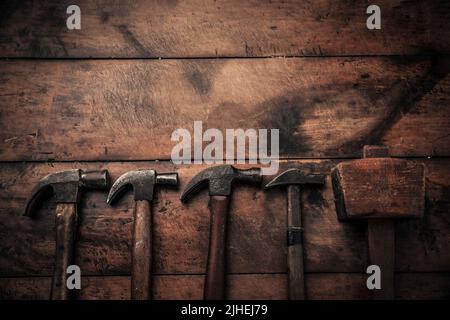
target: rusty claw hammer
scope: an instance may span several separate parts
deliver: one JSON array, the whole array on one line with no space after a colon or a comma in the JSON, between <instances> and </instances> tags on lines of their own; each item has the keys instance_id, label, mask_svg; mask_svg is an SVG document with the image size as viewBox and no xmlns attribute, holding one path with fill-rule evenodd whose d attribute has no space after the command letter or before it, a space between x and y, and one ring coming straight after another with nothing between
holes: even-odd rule
<instances>
[{"instance_id":1,"label":"rusty claw hammer","mask_svg":"<svg viewBox=\"0 0 450 320\"><path fill-rule=\"evenodd\" d=\"M48 195L53 194L57 203L56 210L56 246L54 275L52 280L51 295L51 300L67 300L69 297L69 291L66 284L67 278L66 268L72 263L74 242L77 228L77 203L79 202L82 189L107 189L109 185L108 178L108 174L106 170L86 172L78 169L54 173L50 174L43 178L36 186L27 202L24 215L32 217L39 202Z\"/></svg>"},{"instance_id":2,"label":"rusty claw hammer","mask_svg":"<svg viewBox=\"0 0 450 320\"><path fill-rule=\"evenodd\" d=\"M205 169L199 173L189 182L181 196L181 201L186 202L191 195L199 190L204 185L209 185L211 220L209 249L204 294L205 300L223 300L225 297L225 254L226 232L227 218L231 189L234 182L241 181L245 181L253 183L260 183L262 179L260 168L253 168L245 170L237 169L230 165L223 165Z\"/></svg>"},{"instance_id":3,"label":"rusty claw hammer","mask_svg":"<svg viewBox=\"0 0 450 320\"><path fill-rule=\"evenodd\" d=\"M134 300L149 300L151 297L151 277L152 255L152 217L151 204L154 194L155 185L159 185L178 186L178 177L177 173L158 173L153 170L140 170L130 171L124 174L117 179L111 188L107 200L108 205L114 202L127 187L131 186L133 189L135 203L132 248L132 266L131 289L131 298Z\"/></svg>"}]
</instances>

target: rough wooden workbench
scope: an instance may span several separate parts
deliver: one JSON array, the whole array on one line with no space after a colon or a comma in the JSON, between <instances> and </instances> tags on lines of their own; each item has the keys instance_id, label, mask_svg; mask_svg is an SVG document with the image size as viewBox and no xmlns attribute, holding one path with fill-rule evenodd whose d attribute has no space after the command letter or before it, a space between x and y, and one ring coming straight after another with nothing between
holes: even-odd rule
<instances>
[{"instance_id":1,"label":"rough wooden workbench","mask_svg":"<svg viewBox=\"0 0 450 320\"><path fill-rule=\"evenodd\" d=\"M69 168L108 168L113 179L130 169L178 170L182 188L204 165L174 166L170 161L172 131L178 128L192 129L193 121L202 120L205 128L280 128L282 169L293 166L328 175L325 188L303 192L307 298L354 299L369 298L364 274L367 263L366 223L344 224L337 221L329 172L339 161L360 156L364 144L385 144L394 156L423 162L427 167L425 219L401 221L396 224L396 297L402 299L448 299L450 295L450 5L449 1L376 1L382 9L382 30L368 31L365 26L367 1L234 1L134 1L128 5L112 0L76 1L82 11L82 30L68 31L65 22L67 6L74 1L3 1L0 5L0 196L0 298L48 299L53 268L55 203L49 198L33 221L21 215L25 201L35 183L48 173ZM265 191L244 185L234 195L231 207L228 255L228 298L282 299L287 297L285 226L285 196L282 190ZM185 206L179 200L179 191L158 191L155 203L154 297L158 299L201 299L209 232L209 215L206 190ZM78 208L82 219L76 249L76 262L82 269L83 281L79 299L128 299L129 294L132 205L131 193L109 208L103 192L88 192Z\"/></svg>"}]
</instances>

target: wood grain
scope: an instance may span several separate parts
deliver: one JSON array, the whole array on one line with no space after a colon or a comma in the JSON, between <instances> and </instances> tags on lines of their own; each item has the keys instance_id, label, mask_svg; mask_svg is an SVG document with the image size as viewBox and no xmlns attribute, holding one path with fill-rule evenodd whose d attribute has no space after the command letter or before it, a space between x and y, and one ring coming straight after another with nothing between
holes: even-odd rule
<instances>
[{"instance_id":1,"label":"wood grain","mask_svg":"<svg viewBox=\"0 0 450 320\"><path fill-rule=\"evenodd\" d=\"M363 144L384 144L391 148L391 156L450 156L450 75L450 60L446 58L375 58L304 58L197 60L132 60L110 61L99 60L43 61L3 61L0 65L0 161L58 160L71 161L94 160L153 160L171 159L172 148L179 142L170 140L175 129L184 128L193 133L193 121L203 121L203 131L209 128L226 129L280 129L280 158L313 158L360 157Z\"/></svg>"},{"instance_id":2,"label":"wood grain","mask_svg":"<svg viewBox=\"0 0 450 320\"><path fill-rule=\"evenodd\" d=\"M317 274L306 274L306 285L308 297L315 300L328 299L340 300L347 299L370 299L370 294L365 286L366 274L347 274L343 273ZM287 299L287 277L283 274L249 274L247 275L232 275L227 278L228 284L228 299L255 299L272 300ZM397 299L449 299L450 275L446 273L402 273L396 275ZM202 299L204 277L200 275L182 275L176 276L171 275L167 276L155 276L153 280L154 284L153 298L157 300L172 300L177 299L198 300ZM129 284L130 278L125 276L107 276L103 277L82 277L82 289L77 298L86 300L107 299L122 300L130 298L130 288ZM45 300L49 298L50 278L0 278L0 299L41 299Z\"/></svg>"},{"instance_id":3,"label":"wood grain","mask_svg":"<svg viewBox=\"0 0 450 320\"><path fill-rule=\"evenodd\" d=\"M1 163L0 171L0 276L49 276L53 274L54 252L54 204L51 199L45 202L34 220L21 216L26 198L36 182L50 172L71 168L94 169L108 168L113 180L126 171L141 168L153 168L161 172L178 170L181 191L190 179L205 166L197 165L176 167L169 162L154 162L72 163ZM228 273L283 273L287 271L286 260L286 193L282 190L273 190L267 192L252 186L238 186L231 200L227 255ZM154 205L154 274L203 274L206 269L210 216L208 208L208 196L206 189L184 206L179 200L179 192L171 190L159 190ZM337 218L329 175L324 188L307 190L302 193L304 229L305 272L364 272L368 263L366 222L340 223ZM426 208L424 219L415 221L398 221L396 231L396 251L397 271L444 272L450 270L449 226L450 198L449 159L424 160L427 170ZM96 191L85 193L79 206L80 221L79 238L76 244L75 260L85 275L121 275L130 273L130 253L133 201L131 193L123 196L113 208L106 204L106 194ZM283 162L280 170L297 166L306 172L327 174L339 161L323 160ZM265 184L272 177L265 177Z\"/></svg>"},{"instance_id":4,"label":"wood grain","mask_svg":"<svg viewBox=\"0 0 450 320\"><path fill-rule=\"evenodd\" d=\"M360 0L348 2L327 0L289 1L278 0L266 1L213 0L163 1L140 0L129 3L108 0L76 1L81 10L81 30L68 30L66 26L66 8L73 2L56 0L33 3L8 0L1 2L0 57L203 57L232 57L352 55L413 54L432 52L449 52L450 47L448 22L450 17L450 7L447 0L399 1L380 0L376 3L381 9L382 30L367 30L366 23L368 2Z\"/></svg>"}]
</instances>

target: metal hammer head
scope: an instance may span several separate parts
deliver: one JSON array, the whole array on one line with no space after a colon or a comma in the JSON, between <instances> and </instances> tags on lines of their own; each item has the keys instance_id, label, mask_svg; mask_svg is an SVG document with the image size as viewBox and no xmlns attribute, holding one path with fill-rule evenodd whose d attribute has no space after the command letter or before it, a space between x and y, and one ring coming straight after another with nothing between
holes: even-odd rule
<instances>
[{"instance_id":1,"label":"metal hammer head","mask_svg":"<svg viewBox=\"0 0 450 320\"><path fill-rule=\"evenodd\" d=\"M74 169L50 174L45 177L37 184L27 202L24 215L32 217L35 211L35 208L40 201L45 197L51 194L53 194L57 203L75 203L79 201L80 195L80 189L107 189L109 185L108 171L106 170L85 172L79 169Z\"/></svg>"},{"instance_id":2,"label":"metal hammer head","mask_svg":"<svg viewBox=\"0 0 450 320\"><path fill-rule=\"evenodd\" d=\"M276 177L267 184L266 183L265 189L267 189L278 186L285 185L294 185L292 184L301 185L325 185L325 175L319 174L307 174L303 173L300 169L290 169L285 171Z\"/></svg>"},{"instance_id":3,"label":"metal hammer head","mask_svg":"<svg viewBox=\"0 0 450 320\"><path fill-rule=\"evenodd\" d=\"M230 165L222 165L205 169L193 177L186 187L181 196L181 201L186 202L192 194L201 189L204 185L208 185L209 189L209 195L214 196L229 196L231 193L232 184L236 181L245 181L253 183L259 183L262 181L261 168L238 169Z\"/></svg>"},{"instance_id":4,"label":"metal hammer head","mask_svg":"<svg viewBox=\"0 0 450 320\"><path fill-rule=\"evenodd\" d=\"M177 173L165 173L159 174L154 170L143 169L141 170L129 171L121 176L116 180L111 188L107 199L107 203L110 204L115 201L122 192L128 187L132 186L135 201L144 200L153 201L154 187L156 184L161 185L178 186L178 177Z\"/></svg>"}]
</instances>

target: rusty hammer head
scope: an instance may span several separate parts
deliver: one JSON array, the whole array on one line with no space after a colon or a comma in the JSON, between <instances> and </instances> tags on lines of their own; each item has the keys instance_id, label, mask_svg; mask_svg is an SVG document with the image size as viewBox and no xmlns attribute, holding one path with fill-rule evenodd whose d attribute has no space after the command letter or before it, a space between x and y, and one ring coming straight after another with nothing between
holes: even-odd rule
<instances>
[{"instance_id":1,"label":"rusty hammer head","mask_svg":"<svg viewBox=\"0 0 450 320\"><path fill-rule=\"evenodd\" d=\"M130 171L124 174L117 179L111 188L107 199L107 203L110 204L115 201L122 192L128 187L132 187L135 201L145 200L152 201L154 193L154 188L157 183L159 185L178 186L178 177L177 173L165 173L159 174L154 170L142 169L138 170Z\"/></svg>"},{"instance_id":2,"label":"rusty hammer head","mask_svg":"<svg viewBox=\"0 0 450 320\"><path fill-rule=\"evenodd\" d=\"M278 186L287 185L325 185L325 175L319 174L307 174L303 173L300 169L290 169L285 171L276 177L268 183L264 188L267 189Z\"/></svg>"},{"instance_id":3,"label":"rusty hammer head","mask_svg":"<svg viewBox=\"0 0 450 320\"><path fill-rule=\"evenodd\" d=\"M79 169L74 169L50 174L43 178L36 186L27 202L24 215L32 217L35 211L37 204L45 197L51 194L54 195L56 203L76 203L80 200L81 189L107 189L109 185L109 180L107 170L85 172Z\"/></svg>"},{"instance_id":4,"label":"rusty hammer head","mask_svg":"<svg viewBox=\"0 0 450 320\"><path fill-rule=\"evenodd\" d=\"M187 202L191 195L200 190L203 186L208 185L209 189L209 196L230 196L232 186L235 181L245 181L253 183L259 183L262 181L261 170L260 168L242 169L238 169L230 165L222 165L205 169L193 177L186 187L181 196L181 202Z\"/></svg>"}]
</instances>

